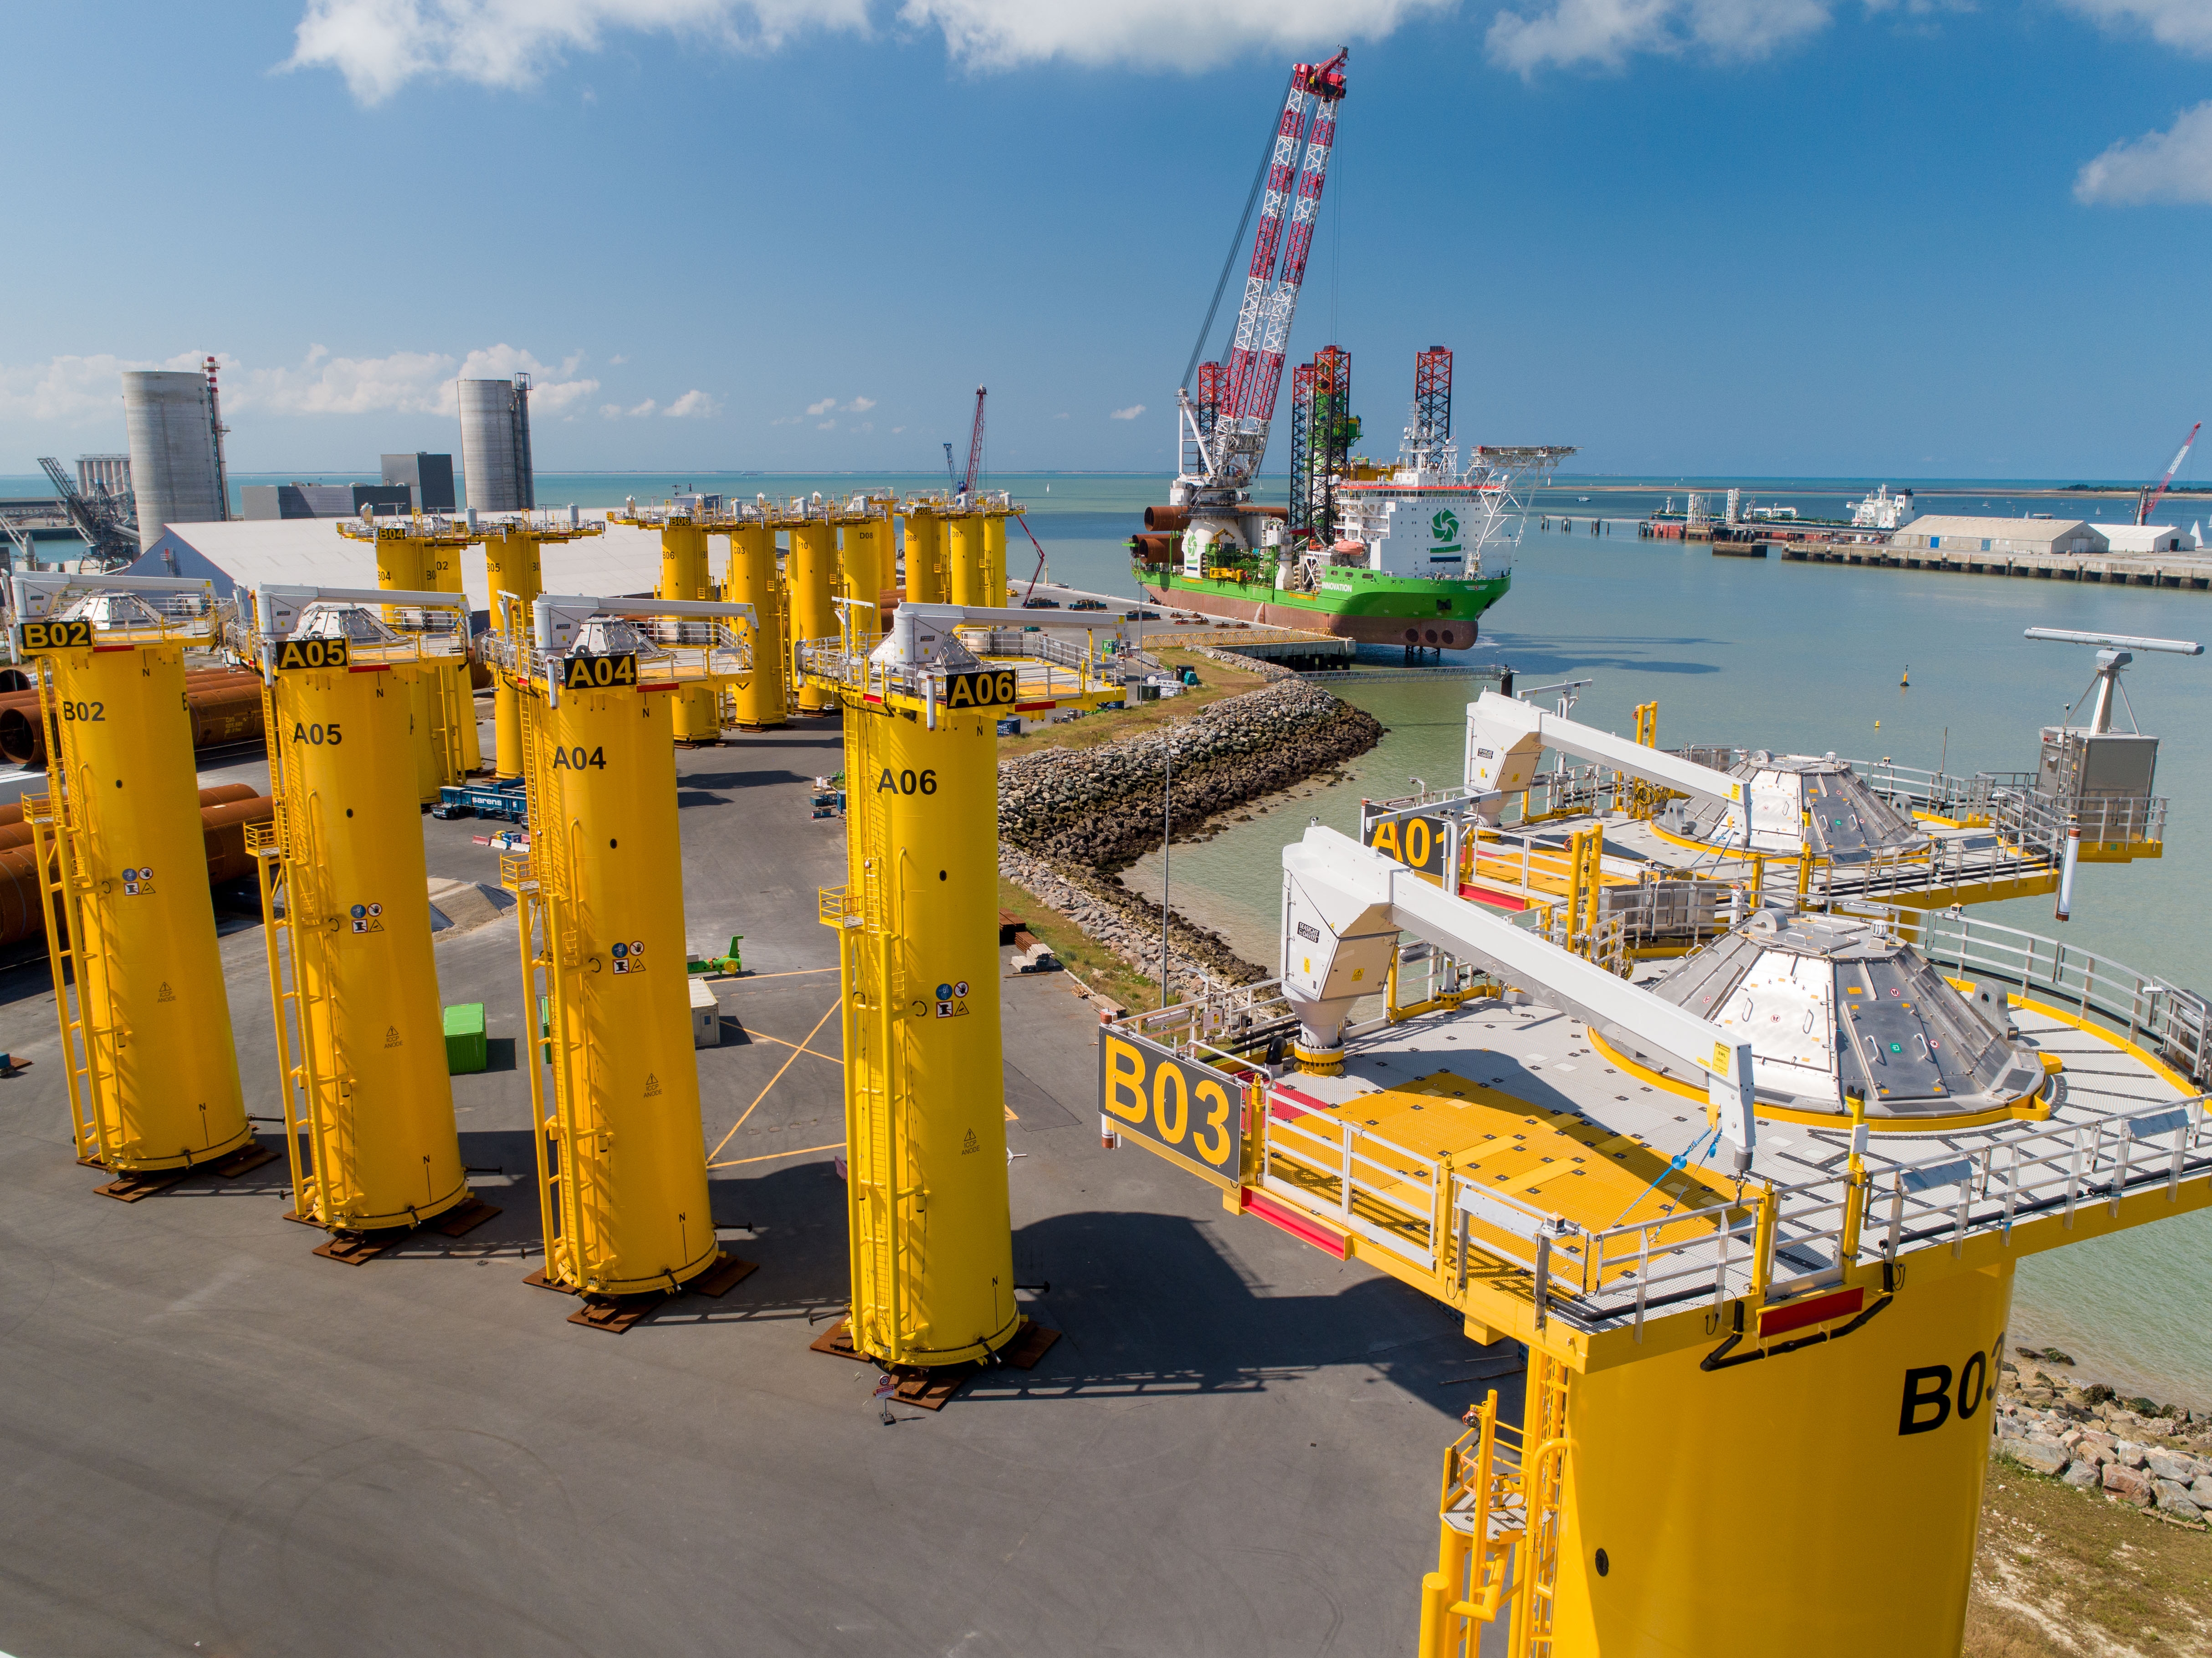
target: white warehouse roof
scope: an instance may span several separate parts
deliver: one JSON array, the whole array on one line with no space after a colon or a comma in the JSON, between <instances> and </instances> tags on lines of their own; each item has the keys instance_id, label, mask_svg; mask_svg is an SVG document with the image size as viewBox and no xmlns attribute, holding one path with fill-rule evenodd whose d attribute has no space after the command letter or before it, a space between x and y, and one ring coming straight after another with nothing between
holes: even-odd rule
<instances>
[{"instance_id":1,"label":"white warehouse roof","mask_svg":"<svg viewBox=\"0 0 2212 1658\"><path fill-rule=\"evenodd\" d=\"M130 568L134 574L167 574L167 557L173 553L179 574L212 580L219 595L227 598L234 588L279 585L373 588L378 585L372 544L339 535L337 519L300 519L169 525L161 537ZM658 531L610 523L602 535L542 544L541 577L545 591L598 596L650 595L660 578L660 539ZM488 610L490 601L482 549L473 546L462 555L462 584L474 610Z\"/></svg>"}]
</instances>

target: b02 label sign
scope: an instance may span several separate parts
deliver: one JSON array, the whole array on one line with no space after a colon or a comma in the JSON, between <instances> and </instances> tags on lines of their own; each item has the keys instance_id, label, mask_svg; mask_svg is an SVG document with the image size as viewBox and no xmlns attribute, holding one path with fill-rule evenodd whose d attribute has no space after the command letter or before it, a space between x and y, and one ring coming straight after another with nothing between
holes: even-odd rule
<instances>
[{"instance_id":1,"label":"b02 label sign","mask_svg":"<svg viewBox=\"0 0 2212 1658\"><path fill-rule=\"evenodd\" d=\"M15 643L19 654L66 649L90 648L94 642L94 629L88 619L52 622L25 622L17 626Z\"/></svg>"},{"instance_id":2,"label":"b02 label sign","mask_svg":"<svg viewBox=\"0 0 2212 1658\"><path fill-rule=\"evenodd\" d=\"M1119 1133L1139 1139L1218 1185L1233 1190L1243 1183L1245 1085L1235 1076L1183 1057L1143 1037L1107 1030L1100 1038L1100 1094L1103 1115Z\"/></svg>"}]
</instances>

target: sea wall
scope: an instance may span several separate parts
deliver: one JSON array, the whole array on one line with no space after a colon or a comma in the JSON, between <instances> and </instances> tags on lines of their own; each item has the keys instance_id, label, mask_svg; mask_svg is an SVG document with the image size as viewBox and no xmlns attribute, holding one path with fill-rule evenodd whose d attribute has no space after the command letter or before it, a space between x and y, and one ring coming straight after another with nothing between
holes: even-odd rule
<instances>
[{"instance_id":1,"label":"sea wall","mask_svg":"<svg viewBox=\"0 0 2212 1658\"><path fill-rule=\"evenodd\" d=\"M2083 1387L2032 1368L2024 1376L2014 1364L2002 1365L1995 1423L1995 1450L2025 1468L2185 1523L2202 1524L2212 1511L2212 1414L2160 1406L2147 1399L2120 1399L2107 1387ZM2021 1358L2049 1357L2021 1349Z\"/></svg>"},{"instance_id":2,"label":"sea wall","mask_svg":"<svg viewBox=\"0 0 2212 1658\"><path fill-rule=\"evenodd\" d=\"M1263 687L1200 708L1188 718L1086 749L1044 749L1001 762L999 773L1001 872L1148 976L1160 973L1160 911L1115 878L1120 872L1160 843L1172 761L1172 829L1176 841L1201 837L1215 817L1334 768L1374 746L1384 732L1374 717L1285 671L1275 670ZM1169 912L1169 981L1175 994L1194 993L1208 980L1247 983L1274 970L1239 957L1220 935ZM1240 671L1264 665L1231 658Z\"/></svg>"},{"instance_id":3,"label":"sea wall","mask_svg":"<svg viewBox=\"0 0 2212 1658\"><path fill-rule=\"evenodd\" d=\"M1000 831L1002 841L1041 857L1107 874L1119 872L1159 843L1170 769L1174 834L1181 839L1217 814L1282 789L1374 747L1383 730L1373 717L1311 683L1288 677L1262 688L1206 706L1164 730L1082 750L1049 749L1003 762L1000 768Z\"/></svg>"}]
</instances>

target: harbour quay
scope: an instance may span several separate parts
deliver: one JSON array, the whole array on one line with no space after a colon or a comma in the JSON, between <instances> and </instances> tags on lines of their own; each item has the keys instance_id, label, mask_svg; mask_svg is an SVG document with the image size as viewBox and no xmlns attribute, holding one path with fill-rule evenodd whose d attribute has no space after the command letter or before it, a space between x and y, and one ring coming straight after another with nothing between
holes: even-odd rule
<instances>
[{"instance_id":1,"label":"harbour quay","mask_svg":"<svg viewBox=\"0 0 2212 1658\"><path fill-rule=\"evenodd\" d=\"M1935 571L2198 590L2212 589L2212 563L2192 531L2166 526L2100 525L2081 520L1923 516L1881 539L1766 538L1766 549L1785 559Z\"/></svg>"}]
</instances>

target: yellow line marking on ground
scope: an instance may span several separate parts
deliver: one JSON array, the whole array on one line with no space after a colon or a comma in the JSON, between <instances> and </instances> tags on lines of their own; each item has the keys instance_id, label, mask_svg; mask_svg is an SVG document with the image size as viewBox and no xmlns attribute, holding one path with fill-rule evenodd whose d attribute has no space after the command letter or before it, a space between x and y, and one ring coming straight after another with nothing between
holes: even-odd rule
<instances>
[{"instance_id":1,"label":"yellow line marking on ground","mask_svg":"<svg viewBox=\"0 0 2212 1658\"><path fill-rule=\"evenodd\" d=\"M842 1060L829 1055L804 1044L793 1044L786 1040L771 1035L746 1026L746 1034L750 1039L763 1040L810 1054L842 1066L844 1063Z\"/></svg>"},{"instance_id":2,"label":"yellow line marking on ground","mask_svg":"<svg viewBox=\"0 0 2212 1658\"><path fill-rule=\"evenodd\" d=\"M714 1167L713 1159L726 1145L728 1140L776 1084L799 1055L799 1050L794 1050L761 1092L708 1154L709 1165ZM806 1041L810 1042L842 1005L842 999L828 1009L808 1034Z\"/></svg>"},{"instance_id":3,"label":"yellow line marking on ground","mask_svg":"<svg viewBox=\"0 0 2212 1658\"><path fill-rule=\"evenodd\" d=\"M842 1150L844 1142L837 1142L830 1145L809 1148L804 1148L720 1163L709 1163L709 1169L720 1169L799 1155L805 1155L823 1151Z\"/></svg>"}]
</instances>

